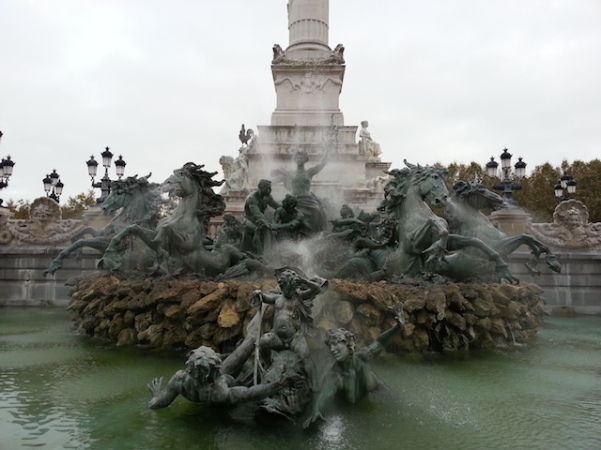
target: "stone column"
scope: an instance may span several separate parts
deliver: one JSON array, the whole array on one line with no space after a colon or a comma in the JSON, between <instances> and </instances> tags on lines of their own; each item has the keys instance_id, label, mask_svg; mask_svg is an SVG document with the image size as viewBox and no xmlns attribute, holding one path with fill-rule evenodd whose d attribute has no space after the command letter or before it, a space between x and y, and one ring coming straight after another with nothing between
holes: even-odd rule
<instances>
[{"instance_id":1,"label":"stone column","mask_svg":"<svg viewBox=\"0 0 601 450\"><path fill-rule=\"evenodd\" d=\"M321 57L327 56L331 50L328 44L329 22L329 0L289 0L288 5L289 47L285 50L288 57L294 59L301 59Z\"/></svg>"}]
</instances>

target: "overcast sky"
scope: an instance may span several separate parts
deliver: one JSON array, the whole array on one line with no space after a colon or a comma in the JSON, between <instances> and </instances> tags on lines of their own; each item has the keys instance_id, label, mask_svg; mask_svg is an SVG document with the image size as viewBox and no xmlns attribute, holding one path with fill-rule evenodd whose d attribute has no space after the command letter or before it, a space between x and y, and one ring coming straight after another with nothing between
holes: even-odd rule
<instances>
[{"instance_id":1,"label":"overcast sky","mask_svg":"<svg viewBox=\"0 0 601 450\"><path fill-rule=\"evenodd\" d=\"M237 155L239 127L242 123L251 128L269 124L276 100L270 69L273 43L288 46L286 0L1 0L0 5L0 130L5 134L0 144L0 157L10 154L16 164L9 187L0 192L4 200L44 196L42 178L55 167L65 185L64 198L89 190L86 162L93 153L98 161L105 145L127 161L126 175L154 173L151 180L162 182L174 169L189 161L205 164L209 170L220 170L219 155ZM505 147L528 163L528 169L548 161L557 166L565 159L590 161L601 156L601 0L330 0L330 47L344 43L347 69L339 103L347 125L359 125L361 120L369 120L372 137L382 145L382 159L402 168L403 158L424 164L478 161L483 164Z\"/></svg>"}]
</instances>

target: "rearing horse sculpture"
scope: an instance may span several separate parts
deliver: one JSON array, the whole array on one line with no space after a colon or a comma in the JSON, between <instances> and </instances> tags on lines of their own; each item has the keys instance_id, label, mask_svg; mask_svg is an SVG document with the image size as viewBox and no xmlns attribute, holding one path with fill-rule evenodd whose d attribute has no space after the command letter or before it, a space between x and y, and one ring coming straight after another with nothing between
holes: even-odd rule
<instances>
[{"instance_id":1,"label":"rearing horse sculpture","mask_svg":"<svg viewBox=\"0 0 601 450\"><path fill-rule=\"evenodd\" d=\"M526 234L509 237L493 226L486 216L479 211L486 208L494 210L505 205L503 198L477 182L457 181L453 187L453 193L445 210L445 217L448 222L452 232L460 235L479 238L499 253L504 258L515 251L522 245L528 246L531 250L533 257L526 265L530 273L534 275L538 274L535 268L542 253L546 254L547 265L556 273L561 273L561 266L556 257L546 245Z\"/></svg>"},{"instance_id":2,"label":"rearing horse sculpture","mask_svg":"<svg viewBox=\"0 0 601 450\"><path fill-rule=\"evenodd\" d=\"M479 239L451 234L446 220L434 214L426 200L437 207L444 207L448 201L448 192L444 180L446 169L429 166L412 165L405 161L407 168L401 170L395 169L388 173L394 177L384 188L385 198L380 208L387 215L398 222L399 243L398 248L387 258L384 269L387 277L402 275L414 277L424 272L443 275L455 281L463 281L476 275L480 266L478 259L465 253L455 251L471 247L478 249L486 258L495 264L495 271L498 278L513 283L520 282L512 274L499 254Z\"/></svg>"},{"instance_id":3,"label":"rearing horse sculpture","mask_svg":"<svg viewBox=\"0 0 601 450\"><path fill-rule=\"evenodd\" d=\"M154 270L159 273L172 275L185 272L202 273L212 278L219 275L234 276L245 272L266 270L265 266L256 261L248 259L246 255L228 244L210 252L203 244L210 218L222 214L225 208L225 204L221 195L214 193L212 188L220 185L224 182L211 179L217 172L210 173L201 169L205 166L188 163L178 169L164 182L163 189L171 196L180 197L179 203L171 215L161 220L155 230L144 228L138 225L129 226L115 236L106 250L101 263L112 270L118 270L122 264L119 249L122 241L128 236L133 235L139 237L154 253L156 258Z\"/></svg>"},{"instance_id":4,"label":"rearing horse sculpture","mask_svg":"<svg viewBox=\"0 0 601 450\"><path fill-rule=\"evenodd\" d=\"M122 210L102 229L98 230L88 226L72 238L73 244L60 252L43 274L53 274L63 266L63 260L72 253L85 247L95 248L103 254L113 237L124 228L135 223L148 228L155 228L158 222L160 198L158 192L158 184L148 182L150 174L145 177L137 178L137 175L120 180L113 181L111 192L102 204L103 213L107 215L113 215L118 209ZM92 238L82 238L87 235L92 235Z\"/></svg>"}]
</instances>

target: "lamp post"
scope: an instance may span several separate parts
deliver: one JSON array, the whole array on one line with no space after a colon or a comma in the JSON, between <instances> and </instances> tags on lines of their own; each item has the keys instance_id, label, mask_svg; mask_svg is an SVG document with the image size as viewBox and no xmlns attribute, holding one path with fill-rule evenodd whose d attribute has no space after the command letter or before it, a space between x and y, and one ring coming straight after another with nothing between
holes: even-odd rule
<instances>
[{"instance_id":1,"label":"lamp post","mask_svg":"<svg viewBox=\"0 0 601 450\"><path fill-rule=\"evenodd\" d=\"M15 162L11 159L10 155L5 158L1 158L0 163L0 190L4 189L4 188L8 187L9 180L12 175ZM0 130L0 143L3 134ZM2 205L3 201L4 200L0 199L0 208Z\"/></svg>"},{"instance_id":2,"label":"lamp post","mask_svg":"<svg viewBox=\"0 0 601 450\"><path fill-rule=\"evenodd\" d=\"M521 182L525 175L526 169L526 164L521 157L518 158L518 162L514 165L514 174L517 179L517 183L514 184L511 171L511 160L512 156L508 151L506 147L500 156L502 173L501 180L501 184L494 185L493 189L502 192L502 196L511 204L515 204L512 194L515 191L522 189ZM491 160L485 165L487 174L493 178L497 177L497 169L499 164L491 156Z\"/></svg>"},{"instance_id":3,"label":"lamp post","mask_svg":"<svg viewBox=\"0 0 601 450\"><path fill-rule=\"evenodd\" d=\"M58 203L60 202L60 196L62 193L64 186L60 179L60 175L56 171L54 168L53 171L49 176L48 173L42 181L44 186L44 191L46 192L46 196L54 200Z\"/></svg>"},{"instance_id":4,"label":"lamp post","mask_svg":"<svg viewBox=\"0 0 601 450\"><path fill-rule=\"evenodd\" d=\"M557 184L554 186L554 190L555 196L560 202L563 201L569 200L571 195L575 194L577 182L574 178L565 172L564 172L563 176L559 179Z\"/></svg>"},{"instance_id":5,"label":"lamp post","mask_svg":"<svg viewBox=\"0 0 601 450\"><path fill-rule=\"evenodd\" d=\"M99 182L95 182L95 178L97 175L98 162L95 160L93 154L86 163L88 168L88 173L92 181L92 188L101 188L101 196L97 199L97 203L103 203L110 193L112 181L109 177L108 170L111 165L113 154L107 146L101 154L102 160L102 164L105 169L105 173ZM121 155L115 162L115 168L118 179L120 179L124 174L126 164Z\"/></svg>"}]
</instances>

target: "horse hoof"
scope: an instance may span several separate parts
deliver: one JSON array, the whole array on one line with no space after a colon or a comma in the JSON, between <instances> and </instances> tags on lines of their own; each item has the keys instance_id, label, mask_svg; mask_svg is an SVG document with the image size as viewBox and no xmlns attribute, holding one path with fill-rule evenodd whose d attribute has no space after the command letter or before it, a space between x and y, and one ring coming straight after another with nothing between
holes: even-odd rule
<instances>
[{"instance_id":1,"label":"horse hoof","mask_svg":"<svg viewBox=\"0 0 601 450\"><path fill-rule=\"evenodd\" d=\"M561 273L561 265L557 259L556 256L549 256L545 259L547 264L550 269L557 273Z\"/></svg>"}]
</instances>

